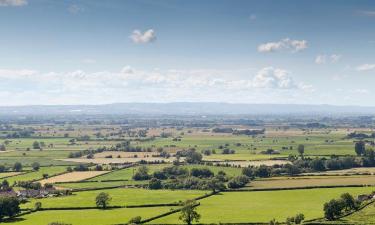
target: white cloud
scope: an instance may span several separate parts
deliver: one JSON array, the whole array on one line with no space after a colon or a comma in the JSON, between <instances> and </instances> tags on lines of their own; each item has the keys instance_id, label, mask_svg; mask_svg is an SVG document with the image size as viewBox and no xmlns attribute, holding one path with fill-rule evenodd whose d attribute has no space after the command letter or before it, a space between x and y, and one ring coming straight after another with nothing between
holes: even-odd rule
<instances>
[{"instance_id":1,"label":"white cloud","mask_svg":"<svg viewBox=\"0 0 375 225\"><path fill-rule=\"evenodd\" d=\"M363 64L359 66L355 69L358 71L365 71L374 70L375 68L375 64Z\"/></svg>"},{"instance_id":2,"label":"white cloud","mask_svg":"<svg viewBox=\"0 0 375 225\"><path fill-rule=\"evenodd\" d=\"M288 71L271 67L268 67L261 69L254 78L253 81L253 86L257 88L269 88L286 89L295 88L296 86Z\"/></svg>"},{"instance_id":3,"label":"white cloud","mask_svg":"<svg viewBox=\"0 0 375 225\"><path fill-rule=\"evenodd\" d=\"M79 13L84 11L84 8L80 6L75 4L71 4L70 6L69 4L68 10L70 13L75 14Z\"/></svg>"},{"instance_id":4,"label":"white cloud","mask_svg":"<svg viewBox=\"0 0 375 225\"><path fill-rule=\"evenodd\" d=\"M336 63L341 60L342 56L343 55L335 54L328 55L322 54L324 55L318 55L315 59L315 63L318 64L324 64L329 62L330 63Z\"/></svg>"},{"instance_id":5,"label":"white cloud","mask_svg":"<svg viewBox=\"0 0 375 225\"><path fill-rule=\"evenodd\" d=\"M288 50L288 51L297 52L301 51L307 48L308 46L308 42L305 40L294 40L287 38L286 38L276 42L272 42L264 43L258 46L258 51L261 52L272 52Z\"/></svg>"},{"instance_id":6,"label":"white cloud","mask_svg":"<svg viewBox=\"0 0 375 225\"><path fill-rule=\"evenodd\" d=\"M24 6L28 4L28 1L26 0L0 0L0 6L4 6L2 7L9 6L16 6L14 7L20 6Z\"/></svg>"},{"instance_id":7,"label":"white cloud","mask_svg":"<svg viewBox=\"0 0 375 225\"><path fill-rule=\"evenodd\" d=\"M155 31L152 29L150 29L142 33L140 30L134 30L130 36L131 40L135 43L140 44L145 43L149 43L155 41L156 39Z\"/></svg>"}]
</instances>

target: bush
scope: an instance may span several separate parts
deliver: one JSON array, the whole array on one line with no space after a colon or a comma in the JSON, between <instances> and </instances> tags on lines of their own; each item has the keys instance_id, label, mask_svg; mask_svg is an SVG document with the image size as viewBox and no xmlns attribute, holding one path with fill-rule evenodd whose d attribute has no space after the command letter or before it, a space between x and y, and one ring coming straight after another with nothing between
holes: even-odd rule
<instances>
[{"instance_id":1,"label":"bush","mask_svg":"<svg viewBox=\"0 0 375 225\"><path fill-rule=\"evenodd\" d=\"M136 216L136 217L131 218L128 223L128 224L132 225L130 224L141 224L141 220L142 220L140 216Z\"/></svg>"},{"instance_id":2,"label":"bush","mask_svg":"<svg viewBox=\"0 0 375 225\"><path fill-rule=\"evenodd\" d=\"M152 178L149 183L149 188L152 189L160 189L162 188L162 184L160 180L155 178Z\"/></svg>"},{"instance_id":3,"label":"bush","mask_svg":"<svg viewBox=\"0 0 375 225\"><path fill-rule=\"evenodd\" d=\"M133 179L136 180L146 180L150 179L150 175L148 173L148 168L146 166L143 166L139 167L138 171L134 174Z\"/></svg>"},{"instance_id":4,"label":"bush","mask_svg":"<svg viewBox=\"0 0 375 225\"><path fill-rule=\"evenodd\" d=\"M235 177L230 180L229 180L228 184L227 184L229 188L240 188L245 186L249 181L248 177L246 176L240 175L242 176L239 176Z\"/></svg>"},{"instance_id":5,"label":"bush","mask_svg":"<svg viewBox=\"0 0 375 225\"><path fill-rule=\"evenodd\" d=\"M213 177L214 175L214 173L210 170L207 168L192 168L190 172L191 176L202 178L206 178Z\"/></svg>"}]
</instances>

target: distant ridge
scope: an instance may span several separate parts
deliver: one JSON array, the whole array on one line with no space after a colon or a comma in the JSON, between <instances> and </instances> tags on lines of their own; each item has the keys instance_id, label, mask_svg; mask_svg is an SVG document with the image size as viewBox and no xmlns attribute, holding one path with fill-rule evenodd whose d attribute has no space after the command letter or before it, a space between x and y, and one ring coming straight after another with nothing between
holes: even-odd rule
<instances>
[{"instance_id":1,"label":"distant ridge","mask_svg":"<svg viewBox=\"0 0 375 225\"><path fill-rule=\"evenodd\" d=\"M302 104L245 104L229 103L207 102L175 102L171 103L118 103L98 105L41 105L19 106L0 106L0 115L37 115L76 114L130 114L153 115L238 115L242 114L251 115L270 114L274 115L283 114L306 114L310 115L315 114L344 114L353 115L351 114L375 115L375 107L357 106L314 105Z\"/></svg>"}]
</instances>

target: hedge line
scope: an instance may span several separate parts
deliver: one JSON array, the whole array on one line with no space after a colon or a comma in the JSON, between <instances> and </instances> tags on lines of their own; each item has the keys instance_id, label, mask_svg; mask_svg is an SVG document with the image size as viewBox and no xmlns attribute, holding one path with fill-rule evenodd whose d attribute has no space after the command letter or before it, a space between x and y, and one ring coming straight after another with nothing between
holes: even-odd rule
<instances>
[{"instance_id":1,"label":"hedge line","mask_svg":"<svg viewBox=\"0 0 375 225\"><path fill-rule=\"evenodd\" d=\"M163 204L151 204L135 205L117 206L107 206L106 210L107 209L126 208L147 208L156 207L175 206L180 206L180 204L178 203L167 203ZM94 206L85 206L81 207L55 207L41 208L37 210L39 211L43 211L62 210L80 210L97 209L101 209L101 208Z\"/></svg>"}]
</instances>

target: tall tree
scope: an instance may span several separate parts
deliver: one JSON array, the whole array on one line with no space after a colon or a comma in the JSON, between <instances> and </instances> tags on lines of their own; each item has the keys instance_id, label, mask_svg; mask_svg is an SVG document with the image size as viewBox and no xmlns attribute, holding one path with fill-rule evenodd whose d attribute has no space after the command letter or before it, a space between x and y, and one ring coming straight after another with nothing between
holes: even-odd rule
<instances>
[{"instance_id":1,"label":"tall tree","mask_svg":"<svg viewBox=\"0 0 375 225\"><path fill-rule=\"evenodd\" d=\"M104 209L106 209L109 204L109 203L111 200L111 198L108 193L102 192L98 194L96 198L96 203L97 207Z\"/></svg>"},{"instance_id":2,"label":"tall tree","mask_svg":"<svg viewBox=\"0 0 375 225\"><path fill-rule=\"evenodd\" d=\"M302 158L303 158L304 152L304 150L305 148L303 144L299 144L298 147L298 152L301 157Z\"/></svg>"},{"instance_id":3,"label":"tall tree","mask_svg":"<svg viewBox=\"0 0 375 225\"><path fill-rule=\"evenodd\" d=\"M360 156L364 154L365 152L365 143L362 141L358 141L360 142L356 142L355 145L355 151L358 156Z\"/></svg>"},{"instance_id":4,"label":"tall tree","mask_svg":"<svg viewBox=\"0 0 375 225\"><path fill-rule=\"evenodd\" d=\"M183 207L181 211L181 215L180 215L179 219L184 222L188 225L191 225L194 221L199 222L199 220L201 217L201 215L197 213L195 206L196 208L197 204L195 200L189 200L185 202Z\"/></svg>"}]
</instances>

